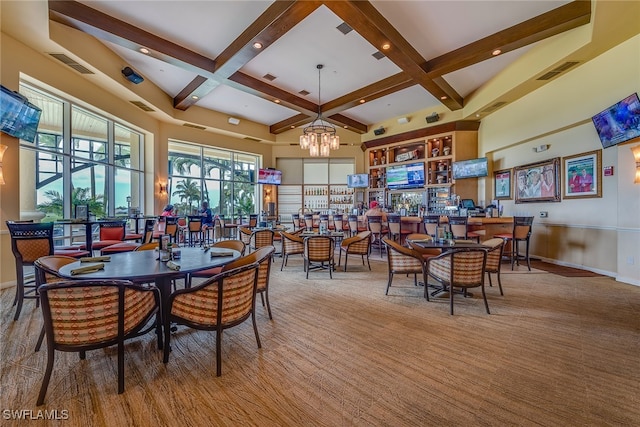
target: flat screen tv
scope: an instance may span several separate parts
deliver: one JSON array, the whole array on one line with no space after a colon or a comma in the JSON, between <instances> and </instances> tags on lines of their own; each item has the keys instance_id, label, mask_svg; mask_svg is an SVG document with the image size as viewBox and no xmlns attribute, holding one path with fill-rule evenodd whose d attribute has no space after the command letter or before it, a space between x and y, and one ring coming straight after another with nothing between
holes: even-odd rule
<instances>
[{"instance_id":1,"label":"flat screen tv","mask_svg":"<svg viewBox=\"0 0 640 427\"><path fill-rule=\"evenodd\" d=\"M415 163L397 166L388 167L386 171L387 181L387 186L390 190L420 188L425 186L424 163L420 162L419 163Z\"/></svg>"},{"instance_id":2,"label":"flat screen tv","mask_svg":"<svg viewBox=\"0 0 640 427\"><path fill-rule=\"evenodd\" d=\"M640 136L640 101L637 93L634 93L610 107L592 117L593 122L603 147L607 148Z\"/></svg>"},{"instance_id":3,"label":"flat screen tv","mask_svg":"<svg viewBox=\"0 0 640 427\"><path fill-rule=\"evenodd\" d=\"M41 114L41 109L32 104L23 96L0 85L0 131L28 142L34 142Z\"/></svg>"},{"instance_id":4,"label":"flat screen tv","mask_svg":"<svg viewBox=\"0 0 640 427\"><path fill-rule=\"evenodd\" d=\"M488 161L486 157L480 158L453 162L452 167L452 173L453 179L462 179L469 178L486 177L488 174Z\"/></svg>"},{"instance_id":5,"label":"flat screen tv","mask_svg":"<svg viewBox=\"0 0 640 427\"><path fill-rule=\"evenodd\" d=\"M351 174L347 176L347 188L368 188L369 179L368 174Z\"/></svg>"},{"instance_id":6,"label":"flat screen tv","mask_svg":"<svg viewBox=\"0 0 640 427\"><path fill-rule=\"evenodd\" d=\"M282 171L274 169L259 169L258 179L257 183L261 184L281 185L282 174Z\"/></svg>"}]
</instances>

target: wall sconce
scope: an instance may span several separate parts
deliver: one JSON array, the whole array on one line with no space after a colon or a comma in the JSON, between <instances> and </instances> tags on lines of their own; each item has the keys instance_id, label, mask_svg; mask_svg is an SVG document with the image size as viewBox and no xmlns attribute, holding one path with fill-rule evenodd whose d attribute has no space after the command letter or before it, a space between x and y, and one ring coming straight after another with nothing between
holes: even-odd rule
<instances>
[{"instance_id":1,"label":"wall sconce","mask_svg":"<svg viewBox=\"0 0 640 427\"><path fill-rule=\"evenodd\" d=\"M2 167L3 159L4 154L8 147L8 146L0 144L0 185L4 185L5 183L3 176L3 171Z\"/></svg>"},{"instance_id":2,"label":"wall sconce","mask_svg":"<svg viewBox=\"0 0 640 427\"><path fill-rule=\"evenodd\" d=\"M633 154L635 161L636 168L635 172L635 176L634 183L636 184L640 184L640 145L636 145L638 146L630 147L630 148Z\"/></svg>"},{"instance_id":3,"label":"wall sconce","mask_svg":"<svg viewBox=\"0 0 640 427\"><path fill-rule=\"evenodd\" d=\"M167 184L159 183L159 191L160 195L164 195L163 196L167 194Z\"/></svg>"},{"instance_id":4,"label":"wall sconce","mask_svg":"<svg viewBox=\"0 0 640 427\"><path fill-rule=\"evenodd\" d=\"M270 202L271 198L271 191L270 189L266 189L265 192L265 200L266 202Z\"/></svg>"}]
</instances>

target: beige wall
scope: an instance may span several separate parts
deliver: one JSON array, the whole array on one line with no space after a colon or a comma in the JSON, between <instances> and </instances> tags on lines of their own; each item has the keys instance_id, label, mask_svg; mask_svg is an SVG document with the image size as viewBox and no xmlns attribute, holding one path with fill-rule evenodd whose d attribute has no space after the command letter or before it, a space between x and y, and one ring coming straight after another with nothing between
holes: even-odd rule
<instances>
[{"instance_id":1,"label":"beige wall","mask_svg":"<svg viewBox=\"0 0 640 427\"><path fill-rule=\"evenodd\" d=\"M590 117L634 92L640 92L640 36L636 36L530 94L483 119L479 133L479 154L488 153L494 160L494 170L507 168L557 157L569 156L602 148ZM539 203L515 204L512 200L503 202L506 215L525 213L535 215L532 249L534 256L551 259L564 264L583 267L615 276L621 281L640 285L640 185L633 185L634 168L630 147L640 142L636 142L602 150L602 166L614 166L615 175L602 180L602 198L564 200L559 203ZM483 179L480 183L478 199L490 201L493 191L491 179ZM550 144L549 151L535 153L531 149L542 144ZM548 211L547 219L539 218L539 211Z\"/></svg>"}]
</instances>

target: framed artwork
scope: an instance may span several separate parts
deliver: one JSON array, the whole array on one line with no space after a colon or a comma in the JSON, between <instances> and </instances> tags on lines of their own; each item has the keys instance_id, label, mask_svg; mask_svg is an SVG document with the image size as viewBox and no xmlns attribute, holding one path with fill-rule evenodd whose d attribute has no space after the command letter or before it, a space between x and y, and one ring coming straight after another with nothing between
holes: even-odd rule
<instances>
[{"instance_id":1,"label":"framed artwork","mask_svg":"<svg viewBox=\"0 0 640 427\"><path fill-rule=\"evenodd\" d=\"M601 149L572 156L563 157L563 199L584 198L593 198L602 197L602 182Z\"/></svg>"},{"instance_id":2,"label":"framed artwork","mask_svg":"<svg viewBox=\"0 0 640 427\"><path fill-rule=\"evenodd\" d=\"M554 158L540 162L514 167L515 185L514 191L515 195L515 203L544 202L559 202L561 198L560 195L559 172L560 158Z\"/></svg>"},{"instance_id":3,"label":"framed artwork","mask_svg":"<svg viewBox=\"0 0 640 427\"><path fill-rule=\"evenodd\" d=\"M512 185L511 177L512 173L511 168L507 170L502 170L494 172L494 191L495 199L512 199L511 191Z\"/></svg>"}]
</instances>

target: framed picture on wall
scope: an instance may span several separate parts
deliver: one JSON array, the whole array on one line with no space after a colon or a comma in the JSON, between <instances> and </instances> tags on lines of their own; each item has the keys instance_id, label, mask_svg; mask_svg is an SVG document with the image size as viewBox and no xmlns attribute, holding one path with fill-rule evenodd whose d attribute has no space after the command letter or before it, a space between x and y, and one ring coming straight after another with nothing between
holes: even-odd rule
<instances>
[{"instance_id":1,"label":"framed picture on wall","mask_svg":"<svg viewBox=\"0 0 640 427\"><path fill-rule=\"evenodd\" d=\"M593 198L602 197L602 182L601 149L589 152L583 153L571 156L563 157L563 199L584 198Z\"/></svg>"},{"instance_id":2,"label":"framed picture on wall","mask_svg":"<svg viewBox=\"0 0 640 427\"><path fill-rule=\"evenodd\" d=\"M512 186L512 182L511 178L512 174L512 169L502 170L494 172L494 195L495 199L512 199L511 190Z\"/></svg>"},{"instance_id":3,"label":"framed picture on wall","mask_svg":"<svg viewBox=\"0 0 640 427\"><path fill-rule=\"evenodd\" d=\"M514 168L515 184L514 192L515 194L515 203L542 202L560 202L560 196L559 171L560 157L551 159L536 163L520 166Z\"/></svg>"}]
</instances>

